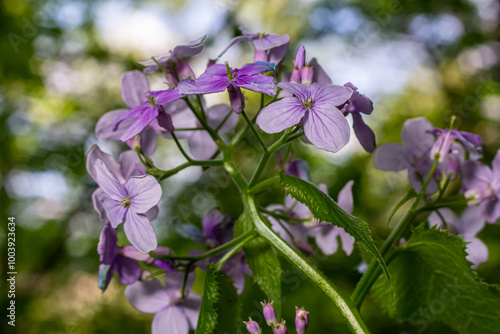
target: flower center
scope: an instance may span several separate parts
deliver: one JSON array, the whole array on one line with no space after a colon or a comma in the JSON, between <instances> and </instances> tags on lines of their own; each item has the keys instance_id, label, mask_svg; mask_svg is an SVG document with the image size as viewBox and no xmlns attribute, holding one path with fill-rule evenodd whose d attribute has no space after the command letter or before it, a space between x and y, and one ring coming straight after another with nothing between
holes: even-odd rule
<instances>
[{"instance_id":1,"label":"flower center","mask_svg":"<svg viewBox=\"0 0 500 334\"><path fill-rule=\"evenodd\" d=\"M130 198L123 198L121 201L121 202L120 206L125 207L129 207L131 205L131 201Z\"/></svg>"},{"instance_id":2,"label":"flower center","mask_svg":"<svg viewBox=\"0 0 500 334\"><path fill-rule=\"evenodd\" d=\"M233 75L231 71L231 67L230 69L229 65L227 61L225 63L227 75L230 81L233 80Z\"/></svg>"},{"instance_id":3,"label":"flower center","mask_svg":"<svg viewBox=\"0 0 500 334\"><path fill-rule=\"evenodd\" d=\"M310 109L313 107L313 102L312 98L307 98L306 101L303 102L303 106L307 109L309 110Z\"/></svg>"},{"instance_id":4,"label":"flower center","mask_svg":"<svg viewBox=\"0 0 500 334\"><path fill-rule=\"evenodd\" d=\"M265 37L266 35L266 33L262 33L264 32L260 33L257 33L258 38L260 39Z\"/></svg>"}]
</instances>

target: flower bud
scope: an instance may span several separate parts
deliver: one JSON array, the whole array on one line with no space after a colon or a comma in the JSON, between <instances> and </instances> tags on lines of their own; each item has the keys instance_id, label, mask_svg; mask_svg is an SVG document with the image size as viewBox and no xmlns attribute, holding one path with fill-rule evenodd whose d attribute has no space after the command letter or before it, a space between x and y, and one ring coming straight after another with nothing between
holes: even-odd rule
<instances>
[{"instance_id":1,"label":"flower bud","mask_svg":"<svg viewBox=\"0 0 500 334\"><path fill-rule=\"evenodd\" d=\"M302 68L301 73L301 83L309 86L312 84L314 72L313 73L313 68L309 66L306 66Z\"/></svg>"},{"instance_id":2,"label":"flower bud","mask_svg":"<svg viewBox=\"0 0 500 334\"><path fill-rule=\"evenodd\" d=\"M246 324L246 329L248 330L250 334L262 334L262 332L258 323L249 318L249 321L247 322L244 321L245 326Z\"/></svg>"},{"instance_id":3,"label":"flower bud","mask_svg":"<svg viewBox=\"0 0 500 334\"><path fill-rule=\"evenodd\" d=\"M308 326L308 316L309 312L304 309L303 307L299 309L299 308L296 307L296 316L295 321L297 334L304 334Z\"/></svg>"},{"instance_id":4,"label":"flower bud","mask_svg":"<svg viewBox=\"0 0 500 334\"><path fill-rule=\"evenodd\" d=\"M278 322L276 313L273 307L274 301L270 301L272 302L260 302L263 307L263 314L265 319L268 326L272 326L277 324Z\"/></svg>"},{"instance_id":5,"label":"flower bud","mask_svg":"<svg viewBox=\"0 0 500 334\"><path fill-rule=\"evenodd\" d=\"M304 46L300 46L297 52L295 60L294 67L298 68L299 70L303 68L305 64L305 50Z\"/></svg>"},{"instance_id":6,"label":"flower bud","mask_svg":"<svg viewBox=\"0 0 500 334\"><path fill-rule=\"evenodd\" d=\"M274 334L288 334L288 329L285 325L286 322L282 318L281 322L276 325L273 330Z\"/></svg>"}]
</instances>

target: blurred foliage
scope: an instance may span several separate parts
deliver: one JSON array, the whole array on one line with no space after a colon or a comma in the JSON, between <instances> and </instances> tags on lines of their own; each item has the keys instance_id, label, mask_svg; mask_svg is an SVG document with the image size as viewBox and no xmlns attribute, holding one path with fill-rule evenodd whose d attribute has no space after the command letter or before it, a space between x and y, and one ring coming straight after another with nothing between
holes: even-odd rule
<instances>
[{"instance_id":1,"label":"blurred foliage","mask_svg":"<svg viewBox=\"0 0 500 334\"><path fill-rule=\"evenodd\" d=\"M124 71L139 68L136 62L144 57L141 50L119 49L104 38L98 20L106 20L110 14L100 1L50 1L4 0L0 5L0 131L1 135L0 196L2 217L16 216L17 226L17 283L16 287L17 333L148 333L152 316L136 312L124 298L121 286L115 281L103 296L96 285L98 258L95 250L101 225L91 203L91 194L95 185L85 172L85 151L97 140L93 134L94 123L106 111L122 107L119 89L120 77ZM208 35L208 45L216 44L221 34L229 41L240 25L250 30L291 34L293 51L299 43L318 44L325 50L321 62L339 63L362 56L368 60L374 47L402 41L416 44L423 52L422 60L397 92L375 96L375 112L367 121L375 129L378 143L398 142L402 123L409 117L426 116L438 127L445 127L452 115L457 116L459 129L479 133L484 139L485 161L489 162L500 146L500 84L499 5L494 1L424 1L400 2L396 0L358 1L226 0L212 3L220 10L219 25ZM388 235L387 219L392 209L404 194L407 184L405 175L374 171L371 155L355 150L339 159L302 145L294 145L294 155L310 162L313 182L326 183L333 198L348 180L354 179L354 214L368 222L376 240ZM199 224L202 215L217 205L224 212L237 217L243 210L236 191L222 170L215 169L203 174L201 178L179 175L166 182L160 215L155 224L163 243L181 254L196 245L179 237L172 222L190 222ZM310 333L347 333L345 323L332 303L283 260L283 317L292 322L295 304L310 311ZM317 266L348 295L361 275L355 269L362 259L358 251L348 258L341 252L327 258L318 250ZM418 328L407 322L398 323L382 312L378 304L369 297L361 311L373 333L416 333ZM480 235L489 248L490 260L478 268L478 274L490 283L500 283L500 230L498 225L487 225ZM167 22L181 12L193 14L200 2L187 1L115 3L117 10L139 10L148 7ZM258 321L261 308L258 302L266 297L249 280L242 299L244 317L249 315ZM259 148L249 133L247 139L238 147L237 164L247 174L250 163L258 157ZM159 164L169 165L176 156L170 143L162 142L155 157ZM260 196L261 206L282 200L282 192L275 188ZM445 333L451 330L430 320L426 333ZM107 150L116 154L125 147L119 143L99 143ZM6 258L5 231L2 227L0 238L2 264ZM342 59L331 59L340 42L347 51ZM249 113L257 104L257 96L249 95ZM386 78L378 76L372 86L385 86ZM406 56L396 45L391 52L396 58ZM215 179L220 187L209 188ZM284 61L290 67L292 54ZM2 291L2 309L7 301ZM363 80L362 74L349 80ZM165 45L165 53L174 45ZM116 25L115 30L126 29Z\"/></svg>"}]
</instances>

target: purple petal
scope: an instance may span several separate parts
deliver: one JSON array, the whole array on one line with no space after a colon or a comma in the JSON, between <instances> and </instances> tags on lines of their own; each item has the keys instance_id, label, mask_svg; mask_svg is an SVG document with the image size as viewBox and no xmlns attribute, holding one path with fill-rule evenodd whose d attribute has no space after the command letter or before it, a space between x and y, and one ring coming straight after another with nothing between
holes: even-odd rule
<instances>
[{"instance_id":1,"label":"purple petal","mask_svg":"<svg viewBox=\"0 0 500 334\"><path fill-rule=\"evenodd\" d=\"M127 196L126 190L122 185L111 172L104 162L98 158L94 163L96 181L106 194L111 198L115 200L120 201Z\"/></svg>"},{"instance_id":2,"label":"purple petal","mask_svg":"<svg viewBox=\"0 0 500 334\"><path fill-rule=\"evenodd\" d=\"M226 53L229 48L234 45L240 42L241 41L250 39L250 37L248 36L238 36L234 38L233 38L220 54L217 57L219 58Z\"/></svg>"},{"instance_id":3,"label":"purple petal","mask_svg":"<svg viewBox=\"0 0 500 334\"><path fill-rule=\"evenodd\" d=\"M231 106L231 107L236 114L240 113L244 110L245 106L245 98L240 88L235 86L236 85L230 84L227 89Z\"/></svg>"},{"instance_id":4,"label":"purple petal","mask_svg":"<svg viewBox=\"0 0 500 334\"><path fill-rule=\"evenodd\" d=\"M243 76L239 77L234 80L234 84L239 87L249 90L273 96L276 94L276 90L273 77L268 76L261 74L250 76Z\"/></svg>"},{"instance_id":5,"label":"purple petal","mask_svg":"<svg viewBox=\"0 0 500 334\"><path fill-rule=\"evenodd\" d=\"M188 140L189 149L194 158L198 160L208 160L216 152L218 147L211 137L207 132L203 131L193 131L193 134Z\"/></svg>"},{"instance_id":6,"label":"purple petal","mask_svg":"<svg viewBox=\"0 0 500 334\"><path fill-rule=\"evenodd\" d=\"M184 312L189 322L190 326L190 328L195 329L197 326L201 304L201 296L197 294L191 292L188 296L182 303L183 312Z\"/></svg>"},{"instance_id":7,"label":"purple petal","mask_svg":"<svg viewBox=\"0 0 500 334\"><path fill-rule=\"evenodd\" d=\"M198 54L203 50L203 46L198 44L201 44L206 37L206 34L184 45L176 46L173 50L169 55L159 57L157 60L161 65L165 63L172 58L176 58L191 57ZM140 65L148 67L147 72L152 72L157 70L158 66L154 60L149 60L147 61L139 62Z\"/></svg>"},{"instance_id":8,"label":"purple petal","mask_svg":"<svg viewBox=\"0 0 500 334\"><path fill-rule=\"evenodd\" d=\"M437 212L433 211L429 216L427 220L428 220L429 226L437 226L441 229L446 229L451 225L455 224L455 222L459 219L456 215L452 210L447 208L442 208L444 209L439 209L439 215ZM443 217L444 221L444 223L442 219L440 218Z\"/></svg>"},{"instance_id":9,"label":"purple petal","mask_svg":"<svg viewBox=\"0 0 500 334\"><path fill-rule=\"evenodd\" d=\"M166 308L160 311L154 316L152 324L152 334L163 334L168 333L185 334L189 334L189 323L187 318L185 314L183 313L181 308L174 305L171 305Z\"/></svg>"},{"instance_id":10,"label":"purple petal","mask_svg":"<svg viewBox=\"0 0 500 334\"><path fill-rule=\"evenodd\" d=\"M168 295L158 279L154 278L146 281L138 281L135 283L126 287L125 292L125 296L132 306L139 311L145 313L156 313L170 305L170 299Z\"/></svg>"},{"instance_id":11,"label":"purple petal","mask_svg":"<svg viewBox=\"0 0 500 334\"><path fill-rule=\"evenodd\" d=\"M126 181L125 186L128 192L131 203L130 209L136 213L144 213L156 205L157 205L161 198L162 191L161 187L156 178L150 175L145 175L143 176L135 176L131 177Z\"/></svg>"},{"instance_id":12,"label":"purple petal","mask_svg":"<svg viewBox=\"0 0 500 334\"><path fill-rule=\"evenodd\" d=\"M97 160L101 160L111 172L114 176L119 182L124 184L125 180L120 171L120 166L112 156L108 154L103 152L99 147L99 146L95 144L91 148L87 154L86 159L86 167L89 174L96 183L98 183L95 168Z\"/></svg>"},{"instance_id":13,"label":"purple petal","mask_svg":"<svg viewBox=\"0 0 500 334\"><path fill-rule=\"evenodd\" d=\"M108 195L103 195L103 200L102 202L111 225L113 228L117 228L119 224L123 222L126 214L129 210L121 205L121 201L117 201L104 196Z\"/></svg>"},{"instance_id":14,"label":"purple petal","mask_svg":"<svg viewBox=\"0 0 500 334\"><path fill-rule=\"evenodd\" d=\"M342 248L346 254L346 255L350 256L354 248L355 239L344 230L343 228L339 227L335 227L338 231L338 233L342 242Z\"/></svg>"},{"instance_id":15,"label":"purple petal","mask_svg":"<svg viewBox=\"0 0 500 334\"><path fill-rule=\"evenodd\" d=\"M357 87L352 84L353 83L348 82L344 86L353 89L353 94L349 101L349 103L346 107L346 112L357 113L363 113L369 115L373 112L373 103L366 95L358 93Z\"/></svg>"},{"instance_id":16,"label":"purple petal","mask_svg":"<svg viewBox=\"0 0 500 334\"><path fill-rule=\"evenodd\" d=\"M492 162L492 167L493 177L494 181L493 182L494 186L500 186L500 150L498 150Z\"/></svg>"},{"instance_id":17,"label":"purple petal","mask_svg":"<svg viewBox=\"0 0 500 334\"><path fill-rule=\"evenodd\" d=\"M460 218L453 225L454 230L459 234L463 234L465 240L469 240L476 236L485 226L485 221L482 215L481 208L477 206L469 207L462 213Z\"/></svg>"},{"instance_id":18,"label":"purple petal","mask_svg":"<svg viewBox=\"0 0 500 334\"><path fill-rule=\"evenodd\" d=\"M172 89L164 90L159 91L149 92L150 96L155 99L158 105L162 105L179 99L183 97L183 95L179 93L179 92L177 88L176 89Z\"/></svg>"},{"instance_id":19,"label":"purple petal","mask_svg":"<svg viewBox=\"0 0 500 334\"><path fill-rule=\"evenodd\" d=\"M256 50L263 51L278 47L289 43L290 39L289 35L287 34L281 35L273 34L269 34L262 37L264 38L259 38L252 40L252 42Z\"/></svg>"},{"instance_id":20,"label":"purple petal","mask_svg":"<svg viewBox=\"0 0 500 334\"><path fill-rule=\"evenodd\" d=\"M122 98L126 105L130 108L134 108L138 106L146 101L145 95L149 90L149 84L147 78L141 71L135 70L134 71L130 71L123 74L121 80L121 92Z\"/></svg>"},{"instance_id":21,"label":"purple petal","mask_svg":"<svg viewBox=\"0 0 500 334\"><path fill-rule=\"evenodd\" d=\"M140 160L136 151L129 150L120 154L119 160L121 173L126 180L132 176L139 176L144 175L145 167Z\"/></svg>"},{"instance_id":22,"label":"purple petal","mask_svg":"<svg viewBox=\"0 0 500 334\"><path fill-rule=\"evenodd\" d=\"M93 205L96 211L98 212L100 220L105 224L109 223L109 220L105 209L103 204L103 200L102 196L105 195L104 191L100 188L98 188L93 192L92 197Z\"/></svg>"},{"instance_id":23,"label":"purple petal","mask_svg":"<svg viewBox=\"0 0 500 334\"><path fill-rule=\"evenodd\" d=\"M294 97L286 97L276 102L275 102L264 108L262 110L257 118L256 122L262 130L268 133L278 133L299 123L305 115L306 111L300 100Z\"/></svg>"},{"instance_id":24,"label":"purple petal","mask_svg":"<svg viewBox=\"0 0 500 334\"><path fill-rule=\"evenodd\" d=\"M389 144L385 144L377 148L374 155L374 164L376 169L387 171L400 171L408 168L409 164L408 156L408 152L406 148L400 145L391 143Z\"/></svg>"},{"instance_id":25,"label":"purple petal","mask_svg":"<svg viewBox=\"0 0 500 334\"><path fill-rule=\"evenodd\" d=\"M136 214L132 210L128 210L125 220L124 229L126 235L129 241L140 251L144 253L147 253L157 248L157 240L155 232L151 224L145 215Z\"/></svg>"},{"instance_id":26,"label":"purple petal","mask_svg":"<svg viewBox=\"0 0 500 334\"><path fill-rule=\"evenodd\" d=\"M266 72L275 70L275 65L274 63L266 62L255 62L253 63L248 63L244 65L239 69L236 70L235 75L235 79L238 79L244 77L251 77L256 76L263 72Z\"/></svg>"},{"instance_id":27,"label":"purple petal","mask_svg":"<svg viewBox=\"0 0 500 334\"><path fill-rule=\"evenodd\" d=\"M310 170L309 166L306 161L305 161L301 159L295 159L290 161L289 161L285 170L286 174L295 176L301 178L301 179L310 181L311 179L310 174Z\"/></svg>"},{"instance_id":28,"label":"purple petal","mask_svg":"<svg viewBox=\"0 0 500 334\"><path fill-rule=\"evenodd\" d=\"M158 106L154 107L149 107L145 109L142 113L135 121L123 134L120 138L123 141L129 140L143 131L145 127L149 125L158 115Z\"/></svg>"},{"instance_id":29,"label":"purple petal","mask_svg":"<svg viewBox=\"0 0 500 334\"><path fill-rule=\"evenodd\" d=\"M352 213L353 209L353 201L352 188L354 181L352 180L347 182L345 186L343 187L338 196L338 205L345 211L350 214Z\"/></svg>"},{"instance_id":30,"label":"purple petal","mask_svg":"<svg viewBox=\"0 0 500 334\"><path fill-rule=\"evenodd\" d=\"M148 219L150 221L154 220L158 215L159 211L158 206L155 206L149 210L144 214Z\"/></svg>"},{"instance_id":31,"label":"purple petal","mask_svg":"<svg viewBox=\"0 0 500 334\"><path fill-rule=\"evenodd\" d=\"M357 113L352 113L353 121L353 128L357 138L362 146L367 152L371 153L375 150L376 146L375 139L375 135L371 128L365 124L362 118L361 114L356 112Z\"/></svg>"},{"instance_id":32,"label":"purple petal","mask_svg":"<svg viewBox=\"0 0 500 334\"><path fill-rule=\"evenodd\" d=\"M207 121L208 125L213 128L217 128L227 115L230 109L230 107L224 104L219 104L206 109ZM221 133L226 133L232 131L237 125L238 121L238 117L235 113L231 113L225 122L218 131Z\"/></svg>"},{"instance_id":33,"label":"purple petal","mask_svg":"<svg viewBox=\"0 0 500 334\"><path fill-rule=\"evenodd\" d=\"M327 104L337 106L344 104L352 96L353 92L352 88L341 86L335 85L331 85L327 86L315 83L311 84L311 97L315 105L322 104Z\"/></svg>"},{"instance_id":34,"label":"purple petal","mask_svg":"<svg viewBox=\"0 0 500 334\"><path fill-rule=\"evenodd\" d=\"M227 74L225 65L219 64L215 64L210 67L197 79L187 79L183 80L179 83L178 88L179 93L186 95L195 94L206 94L210 93L221 92L225 90L230 84Z\"/></svg>"},{"instance_id":35,"label":"purple petal","mask_svg":"<svg viewBox=\"0 0 500 334\"><path fill-rule=\"evenodd\" d=\"M487 262L489 255L488 249L486 245L481 240L477 238L473 238L470 242L466 247L467 256L466 259L474 264L470 268L476 269L479 265L479 264Z\"/></svg>"},{"instance_id":36,"label":"purple petal","mask_svg":"<svg viewBox=\"0 0 500 334\"><path fill-rule=\"evenodd\" d=\"M95 128L95 132L98 138L102 140L120 140L120 138L123 133L134 121L133 119L126 119L119 123L118 127L113 131L113 127L119 115L122 115L130 110L124 109L120 109L105 113L98 121Z\"/></svg>"},{"instance_id":37,"label":"purple petal","mask_svg":"<svg viewBox=\"0 0 500 334\"><path fill-rule=\"evenodd\" d=\"M486 220L487 222L491 223L495 223L500 217L500 201L498 197L493 196L493 197L486 199L481 202L480 206L483 212L483 216Z\"/></svg>"},{"instance_id":38,"label":"purple petal","mask_svg":"<svg viewBox=\"0 0 500 334\"><path fill-rule=\"evenodd\" d=\"M268 56L269 62L273 63L277 65L282 61L288 50L289 44L289 43L284 44L284 45L277 47L271 49Z\"/></svg>"},{"instance_id":39,"label":"purple petal","mask_svg":"<svg viewBox=\"0 0 500 334\"><path fill-rule=\"evenodd\" d=\"M113 125L112 130L113 131L117 131L123 121L128 119L130 118L134 119L139 117L140 116L142 111L150 107L150 102L146 102L142 104L117 116ZM128 125L127 128L129 127Z\"/></svg>"},{"instance_id":40,"label":"purple petal","mask_svg":"<svg viewBox=\"0 0 500 334\"><path fill-rule=\"evenodd\" d=\"M332 225L326 225L324 226L316 227L312 230L315 235L315 240L317 245L325 255L331 255L337 252L338 248L338 240L337 236L338 236L337 232Z\"/></svg>"},{"instance_id":41,"label":"purple petal","mask_svg":"<svg viewBox=\"0 0 500 334\"><path fill-rule=\"evenodd\" d=\"M157 143L157 134L155 130L150 126L144 129L140 134L141 138L140 139L140 146L142 150L147 156L152 156L155 151Z\"/></svg>"},{"instance_id":42,"label":"purple petal","mask_svg":"<svg viewBox=\"0 0 500 334\"><path fill-rule=\"evenodd\" d=\"M414 118L405 121L403 127L401 135L402 142L404 146L413 150L417 150L426 151L434 144L434 136L430 133L433 127L431 123L426 119L422 117Z\"/></svg>"},{"instance_id":43,"label":"purple petal","mask_svg":"<svg viewBox=\"0 0 500 334\"><path fill-rule=\"evenodd\" d=\"M311 58L313 59L309 62L309 66L313 68L314 74L313 78L313 82L325 85L330 85L332 84L332 80L324 70L319 64L316 58Z\"/></svg>"},{"instance_id":44,"label":"purple petal","mask_svg":"<svg viewBox=\"0 0 500 334\"><path fill-rule=\"evenodd\" d=\"M101 264L111 265L116 256L117 244L117 240L116 231L110 225L106 224L100 234L99 242L97 247L97 251L99 255Z\"/></svg>"},{"instance_id":45,"label":"purple petal","mask_svg":"<svg viewBox=\"0 0 500 334\"><path fill-rule=\"evenodd\" d=\"M142 272L141 268L137 262L131 259L124 257L119 256L116 260L117 266L118 278L121 283L125 285L129 285L135 283L141 276Z\"/></svg>"},{"instance_id":46,"label":"purple petal","mask_svg":"<svg viewBox=\"0 0 500 334\"><path fill-rule=\"evenodd\" d=\"M104 292L108 286L116 270L116 265L114 262L112 265L108 265L102 264L99 265L98 280L98 287Z\"/></svg>"},{"instance_id":47,"label":"purple petal","mask_svg":"<svg viewBox=\"0 0 500 334\"><path fill-rule=\"evenodd\" d=\"M460 170L461 178L463 186L467 189L479 189L484 187L493 180L493 173L491 169L487 166L479 162L475 161L465 161L461 166Z\"/></svg>"},{"instance_id":48,"label":"purple petal","mask_svg":"<svg viewBox=\"0 0 500 334\"><path fill-rule=\"evenodd\" d=\"M277 84L277 86L289 92L290 92L296 96L301 100L304 101L311 97L311 89L309 86L302 84L288 82L281 82Z\"/></svg>"},{"instance_id":49,"label":"purple petal","mask_svg":"<svg viewBox=\"0 0 500 334\"><path fill-rule=\"evenodd\" d=\"M335 153L345 146L350 141L350 132L349 125L343 114L336 108L325 104L315 103L314 107L305 114L304 121L304 130L307 138L315 147Z\"/></svg>"}]
</instances>

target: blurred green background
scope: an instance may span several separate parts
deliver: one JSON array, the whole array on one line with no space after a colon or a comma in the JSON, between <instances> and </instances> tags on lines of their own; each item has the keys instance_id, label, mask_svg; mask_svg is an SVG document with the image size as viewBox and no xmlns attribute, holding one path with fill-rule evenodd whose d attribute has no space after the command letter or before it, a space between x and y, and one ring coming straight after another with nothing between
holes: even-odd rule
<instances>
[{"instance_id":1,"label":"blurred green background","mask_svg":"<svg viewBox=\"0 0 500 334\"><path fill-rule=\"evenodd\" d=\"M39 1L3 0L0 5L0 145L1 225L0 234L2 277L6 271L6 217L15 216L17 225L17 327L13 329L2 319L1 332L37 333L149 333L152 316L136 312L123 297L123 287L114 281L104 295L97 288L97 240L102 226L92 206L91 195L96 186L85 171L85 154L94 142L117 157L124 144L100 142L92 132L97 119L107 111L123 107L120 95L120 77L124 71L140 68L136 62L165 54L173 47L207 33L205 52L194 60L195 72L200 75L209 57L214 58L242 25L247 31L285 33L291 36L291 50L284 63L290 67L298 45L305 45L309 59L316 56L337 85L351 82L376 102L373 115L365 119L376 132L378 143L398 142L403 120L424 115L436 126L445 127L454 114L460 129L479 133L484 140L485 161L489 162L500 147L500 52L499 33L500 4L494 0L330 1L255 0L131 1ZM355 214L369 223L376 240L388 235L387 219L393 207L404 195L407 185L405 174L385 173L374 169L372 156L364 152L355 139L338 154L329 154L301 145L295 145L295 155L310 161L313 182L327 184L334 199L347 180L354 179ZM182 240L172 227L174 221L199 223L202 215L215 207L236 217L242 209L234 188L219 169L206 173L194 169L179 174L165 182L160 214L154 224L162 243L182 254L195 244ZM283 286L283 317L293 324L295 304L310 311L310 333L346 333L347 329L338 311L317 289L282 260L284 269ZM349 258L342 252L327 258L318 253L317 265L346 293L350 294L360 276L355 269L362 259L356 250ZM421 328L389 319L373 299L368 298L361 311L373 333L417 333ZM500 226L487 225L479 236L488 245L490 260L478 268L478 274L490 283L500 283ZM258 320L261 307L257 302L265 298L256 285L249 281L243 296L243 317L250 315ZM168 141L162 140L154 157L157 165L166 168L180 163L182 158ZM239 149L236 162L246 172L257 157L258 148L250 133ZM227 54L228 62L238 64L253 57L250 45L242 43ZM434 321L429 321L424 333L446 333L451 331ZM262 204L282 201L282 193L276 188L262 199ZM2 278L2 310L6 307L6 281ZM257 103L257 96L249 94L249 113ZM217 179L219 187L209 187ZM158 77L153 88L162 83Z\"/></svg>"}]
</instances>

